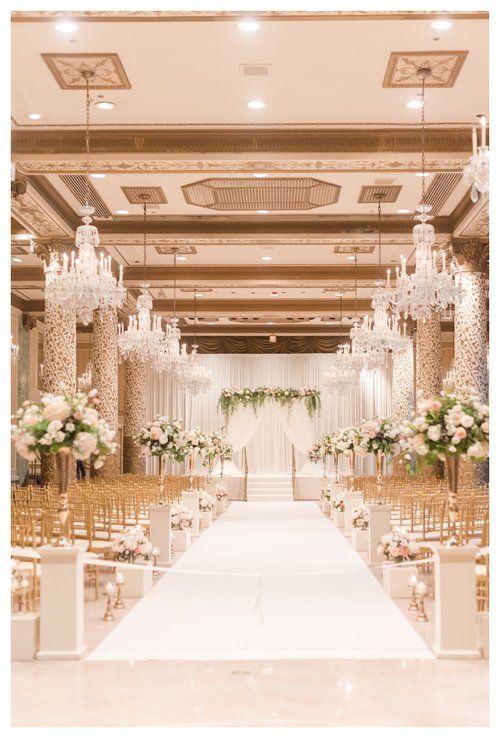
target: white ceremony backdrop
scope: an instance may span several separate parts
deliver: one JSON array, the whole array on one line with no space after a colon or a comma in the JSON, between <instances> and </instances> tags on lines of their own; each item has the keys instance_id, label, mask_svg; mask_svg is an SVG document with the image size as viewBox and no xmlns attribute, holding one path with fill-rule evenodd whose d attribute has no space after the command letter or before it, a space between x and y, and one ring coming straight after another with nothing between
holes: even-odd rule
<instances>
[{"instance_id":1,"label":"white ceremony backdrop","mask_svg":"<svg viewBox=\"0 0 500 738\"><path fill-rule=\"evenodd\" d=\"M324 433L377 416L391 415L391 364L369 376L363 375L356 391L344 396L328 394L323 385L324 373L331 368L333 357L329 354L268 355L256 354L201 355L201 361L212 374L212 386L208 392L195 398L177 389L175 383L165 375L150 370L147 379L146 411L148 420L159 414L174 419L182 419L186 428L198 426L204 430L221 431L224 425L224 418L217 405L222 388L229 386L256 388L265 385L288 387L314 386L321 390L321 411L315 415L313 425L313 440ZM269 401L255 418L252 409L247 411L246 423L239 423L241 433L248 436L247 456L250 473L289 473L291 468L291 443L283 428L287 413ZM299 471L306 462L306 455L298 452L296 466ZM235 464L242 469L242 451L235 455ZM148 460L148 472L152 473L156 468L153 460ZM288 428L289 434L293 437L294 428ZM174 473L180 468L174 464Z\"/></svg>"}]
</instances>

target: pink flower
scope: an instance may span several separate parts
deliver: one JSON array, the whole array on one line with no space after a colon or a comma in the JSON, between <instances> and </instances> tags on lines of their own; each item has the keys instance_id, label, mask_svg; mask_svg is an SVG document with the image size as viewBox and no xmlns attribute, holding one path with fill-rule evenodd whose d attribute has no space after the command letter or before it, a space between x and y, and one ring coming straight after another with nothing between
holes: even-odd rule
<instances>
[{"instance_id":1,"label":"pink flower","mask_svg":"<svg viewBox=\"0 0 500 738\"><path fill-rule=\"evenodd\" d=\"M467 437L467 432L464 428L460 427L455 431L454 437L455 437L461 440Z\"/></svg>"},{"instance_id":2,"label":"pink flower","mask_svg":"<svg viewBox=\"0 0 500 738\"><path fill-rule=\"evenodd\" d=\"M435 400L431 402L429 410L430 409L434 411L438 411L441 409L442 405L441 401Z\"/></svg>"}]
</instances>

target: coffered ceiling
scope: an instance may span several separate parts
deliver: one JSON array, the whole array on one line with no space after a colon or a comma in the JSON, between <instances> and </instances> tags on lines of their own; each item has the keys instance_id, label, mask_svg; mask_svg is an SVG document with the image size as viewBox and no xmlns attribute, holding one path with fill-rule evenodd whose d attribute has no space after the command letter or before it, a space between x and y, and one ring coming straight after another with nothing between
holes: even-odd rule
<instances>
[{"instance_id":1,"label":"coffered ceiling","mask_svg":"<svg viewBox=\"0 0 500 738\"><path fill-rule=\"evenodd\" d=\"M420 157L420 110L406 107L418 94L415 71L421 63L432 69L426 94L426 163L428 200L432 205L438 245L447 248L453 239L480 238L486 245L488 236L488 201L473 204L460 174L470 154L470 128L477 114L488 112L488 21L485 13L453 13L451 30L435 31L430 22L440 16L430 13L265 13L255 15L261 26L254 34L239 30L240 13L109 12L71 14L78 28L70 34L57 32L53 23L62 15L42 12L12 14L12 158L27 192L12 199L13 302L24 311L43 315L43 264L29 249L29 240L64 250L71 249L85 192L85 84L80 70L91 67L96 73L91 85L91 172L91 197L103 249L123 266L130 293L126 311L131 310L144 272L150 284L156 311L167 315L172 308L173 250L178 249L178 282L180 290L178 309L188 325L192 314L192 288L200 290L199 312L204 332L269 332L269 323L296 333L341 332L339 317L370 309L370 298L378 271L376 192L382 192L382 273L398 264L401 253L413 264L412 230L415 208L421 200ZM146 270L142 268L143 230L141 193L149 192ZM251 99L266 103L260 110L247 107ZM102 101L115 104L110 111L96 107ZM37 121L26 117L33 112L42 115Z\"/></svg>"}]
</instances>

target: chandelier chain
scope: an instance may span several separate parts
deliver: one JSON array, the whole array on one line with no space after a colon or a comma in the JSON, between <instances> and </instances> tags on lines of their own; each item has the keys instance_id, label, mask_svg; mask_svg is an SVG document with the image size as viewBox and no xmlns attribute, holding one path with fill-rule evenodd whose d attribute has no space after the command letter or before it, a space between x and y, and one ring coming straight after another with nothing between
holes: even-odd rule
<instances>
[{"instance_id":1,"label":"chandelier chain","mask_svg":"<svg viewBox=\"0 0 500 738\"><path fill-rule=\"evenodd\" d=\"M426 192L425 181L426 152L425 151L425 76L422 76L422 90L421 94L422 98L421 119L421 171L422 175L421 179L422 201L422 205L425 205Z\"/></svg>"},{"instance_id":2,"label":"chandelier chain","mask_svg":"<svg viewBox=\"0 0 500 738\"><path fill-rule=\"evenodd\" d=\"M86 166L85 189L85 203L88 207L90 198L90 107L91 101L89 83L89 77L85 76L86 90L86 131L85 135L86 157Z\"/></svg>"}]
</instances>

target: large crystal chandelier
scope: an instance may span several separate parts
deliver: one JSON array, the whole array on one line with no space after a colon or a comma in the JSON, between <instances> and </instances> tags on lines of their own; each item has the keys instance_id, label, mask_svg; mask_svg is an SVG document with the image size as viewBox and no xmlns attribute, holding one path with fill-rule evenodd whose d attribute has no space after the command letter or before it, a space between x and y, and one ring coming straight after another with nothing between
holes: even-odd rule
<instances>
[{"instance_id":1,"label":"large crystal chandelier","mask_svg":"<svg viewBox=\"0 0 500 738\"><path fill-rule=\"evenodd\" d=\"M419 223L413 228L413 241L415 249L415 271L412 275L407 274L406 259L402 257L401 273L396 268L396 287L393 297L394 311L402 315L406 319L409 315L412 319L425 321L435 312L444 310L460 298L460 287L454 284L453 270L447 268L446 253L442 250L440 258L434 249L435 235L433 226L429 223L431 207L425 204L426 197L425 180L426 173L425 167L425 80L431 73L428 68L418 69L418 75L422 81L422 149L421 162L422 202L417 208ZM442 263L440 270L438 262Z\"/></svg>"},{"instance_id":2,"label":"large crystal chandelier","mask_svg":"<svg viewBox=\"0 0 500 738\"><path fill-rule=\"evenodd\" d=\"M378 202L378 277L372 300L372 307L374 311L373 317L365 315L362 324L354 327L354 345L358 350L367 352L366 363L374 370L378 365L381 353L386 359L389 351L403 350L408 342L407 337L402 335L399 330L397 317L389 314L392 294L389 275L385 287L382 278L381 242L381 203L384 198L384 192L374 193L374 197Z\"/></svg>"},{"instance_id":3,"label":"large crystal chandelier","mask_svg":"<svg viewBox=\"0 0 500 738\"><path fill-rule=\"evenodd\" d=\"M178 379L179 386L191 393L194 396L204 393L209 389L212 383L211 373L200 363L197 351L199 347L196 341L197 309L197 293L195 289L193 294L194 304L193 316L194 328L192 349L187 358L186 363Z\"/></svg>"},{"instance_id":4,"label":"large crystal chandelier","mask_svg":"<svg viewBox=\"0 0 500 738\"><path fill-rule=\"evenodd\" d=\"M164 336L161 316L151 316L151 311L153 307L153 302L151 296L148 292L149 284L145 281L147 250L147 194L143 198L143 279L141 283L142 294L137 297L137 315L131 315L126 330L122 324L119 325L118 345L120 357L136 360L142 362L155 359L159 353Z\"/></svg>"},{"instance_id":5,"label":"large crystal chandelier","mask_svg":"<svg viewBox=\"0 0 500 738\"><path fill-rule=\"evenodd\" d=\"M180 344L181 337L181 333L178 327L178 319L176 316L176 298L177 284L176 279L177 259L178 247L172 249L174 255L173 274L173 316L168 322L166 326L164 338L160 345L160 348L153 360L153 366L155 370L168 373L174 376L178 376L183 372L187 362L186 344Z\"/></svg>"},{"instance_id":6,"label":"large crystal chandelier","mask_svg":"<svg viewBox=\"0 0 500 738\"><path fill-rule=\"evenodd\" d=\"M478 202L479 196L489 192L489 148L486 144L486 116L482 115L480 117L481 133L481 143L479 148L477 144L477 131L475 126L472 127L472 155L469 160L468 164L464 167L463 175L465 184L471 186L471 198L473 202Z\"/></svg>"},{"instance_id":7,"label":"large crystal chandelier","mask_svg":"<svg viewBox=\"0 0 500 738\"><path fill-rule=\"evenodd\" d=\"M126 292L123 282L123 270L120 265L119 281L114 276L111 265L111 257L105 257L102 253L99 259L95 251L99 244L99 234L96 226L91 225L94 208L89 204L90 186L89 182L90 156L90 102L89 81L95 74L89 70L81 71L86 83L86 189L85 206L81 208L83 224L77 228L75 242L77 255L73 252L70 259L64 253L62 263L55 257L45 270L46 284L45 290L47 300L59 306L66 312L75 312L77 318L86 325L92 321L92 312L97 309L118 308L124 304Z\"/></svg>"}]
</instances>

